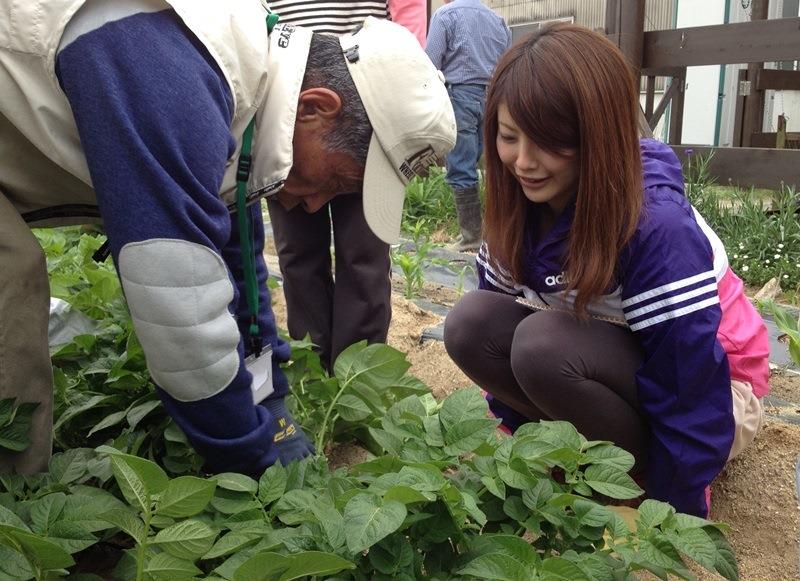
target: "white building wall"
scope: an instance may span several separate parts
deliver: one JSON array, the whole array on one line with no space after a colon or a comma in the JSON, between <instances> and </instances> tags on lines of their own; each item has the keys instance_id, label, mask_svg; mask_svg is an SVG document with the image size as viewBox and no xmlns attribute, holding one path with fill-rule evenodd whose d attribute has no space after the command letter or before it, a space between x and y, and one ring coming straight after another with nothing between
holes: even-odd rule
<instances>
[{"instance_id":1,"label":"white building wall","mask_svg":"<svg viewBox=\"0 0 800 581\"><path fill-rule=\"evenodd\" d=\"M720 65L688 67L685 91L685 102L682 132L682 142L688 144L703 144L710 145L714 143L718 102L720 71ZM724 20L725 0L678 0L676 28L680 28L722 24Z\"/></svg>"}]
</instances>

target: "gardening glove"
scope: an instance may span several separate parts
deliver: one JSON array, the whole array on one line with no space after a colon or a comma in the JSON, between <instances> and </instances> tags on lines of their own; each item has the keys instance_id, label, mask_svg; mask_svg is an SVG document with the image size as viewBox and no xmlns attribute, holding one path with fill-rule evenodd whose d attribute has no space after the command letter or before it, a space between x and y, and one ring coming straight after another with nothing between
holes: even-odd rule
<instances>
[{"instance_id":1,"label":"gardening glove","mask_svg":"<svg viewBox=\"0 0 800 581\"><path fill-rule=\"evenodd\" d=\"M261 405L265 406L272 416L272 425L271 429L273 444L277 453L278 459L284 467L291 462L315 454L315 449L313 445L285 407L284 396L265 399Z\"/></svg>"}]
</instances>

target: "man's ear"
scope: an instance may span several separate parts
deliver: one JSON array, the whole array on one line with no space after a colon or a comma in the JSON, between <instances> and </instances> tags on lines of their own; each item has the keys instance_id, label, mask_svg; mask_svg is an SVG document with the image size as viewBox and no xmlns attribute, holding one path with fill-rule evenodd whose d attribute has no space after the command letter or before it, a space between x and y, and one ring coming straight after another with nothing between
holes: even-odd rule
<instances>
[{"instance_id":1,"label":"man's ear","mask_svg":"<svg viewBox=\"0 0 800 581\"><path fill-rule=\"evenodd\" d=\"M342 108L342 103L338 93L330 89L319 87L314 87L301 91L298 101L298 108L296 121L305 123L309 122L330 120L338 116Z\"/></svg>"}]
</instances>

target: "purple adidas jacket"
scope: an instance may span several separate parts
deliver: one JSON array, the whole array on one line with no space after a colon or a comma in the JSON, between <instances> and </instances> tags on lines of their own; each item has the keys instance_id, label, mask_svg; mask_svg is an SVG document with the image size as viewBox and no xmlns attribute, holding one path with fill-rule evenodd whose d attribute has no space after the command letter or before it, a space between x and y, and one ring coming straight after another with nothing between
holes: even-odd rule
<instances>
[{"instance_id":1,"label":"purple adidas jacket","mask_svg":"<svg viewBox=\"0 0 800 581\"><path fill-rule=\"evenodd\" d=\"M644 175L644 205L636 232L618 259L618 279L611 290L588 306L590 314L617 318L625 321L644 349L644 360L636 375L640 403L648 416L651 432L646 491L649 497L672 503L680 511L706 517L707 511L704 489L722 469L728 457L734 437L731 378L750 383L757 398L768 393L768 337L762 320L744 295L742 281L731 271L722 243L684 196L684 181L679 161L669 146L654 140L641 140ZM575 205L568 207L542 242L535 244L531 215L537 210L531 203L524 250L524 280L514 281L506 270L490 263L490 249L483 245L477 257L480 288L519 296L560 309L573 310L575 292L565 292L565 253Z\"/></svg>"}]
</instances>

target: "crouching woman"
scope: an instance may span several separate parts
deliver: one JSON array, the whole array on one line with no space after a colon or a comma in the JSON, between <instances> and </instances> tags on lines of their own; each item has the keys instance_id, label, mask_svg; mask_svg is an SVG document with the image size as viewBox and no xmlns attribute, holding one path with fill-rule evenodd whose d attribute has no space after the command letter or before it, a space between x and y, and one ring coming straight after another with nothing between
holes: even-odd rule
<instances>
[{"instance_id":1,"label":"crouching woman","mask_svg":"<svg viewBox=\"0 0 800 581\"><path fill-rule=\"evenodd\" d=\"M550 25L515 46L500 60L488 92L485 129L487 186L484 243L478 255L479 289L464 296L446 319L445 342L448 353L467 376L490 394L492 408L512 430L525 421L562 420L572 422L587 438L610 440L630 451L637 461L634 471L646 477L646 496L672 503L679 511L706 517L708 511L707 488L728 461L752 441L762 421L761 399L768 391L768 342L765 325L743 293L743 284L730 268L721 242L686 198L681 167L671 148L657 141L638 138L638 84L620 51L602 36L576 25Z\"/></svg>"}]
</instances>

